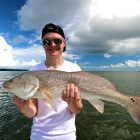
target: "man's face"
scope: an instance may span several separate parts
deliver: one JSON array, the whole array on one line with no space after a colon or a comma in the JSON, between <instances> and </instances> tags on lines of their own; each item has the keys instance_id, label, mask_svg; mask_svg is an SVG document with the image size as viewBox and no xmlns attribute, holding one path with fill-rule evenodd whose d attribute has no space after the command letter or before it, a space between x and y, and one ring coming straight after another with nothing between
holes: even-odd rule
<instances>
[{"instance_id":1,"label":"man's face","mask_svg":"<svg viewBox=\"0 0 140 140\"><path fill-rule=\"evenodd\" d=\"M64 47L65 47L66 43L66 41L60 34L56 33L48 33L44 35L42 39L44 43L43 42L43 46L45 50L47 57L57 57L61 55L62 55Z\"/></svg>"}]
</instances>

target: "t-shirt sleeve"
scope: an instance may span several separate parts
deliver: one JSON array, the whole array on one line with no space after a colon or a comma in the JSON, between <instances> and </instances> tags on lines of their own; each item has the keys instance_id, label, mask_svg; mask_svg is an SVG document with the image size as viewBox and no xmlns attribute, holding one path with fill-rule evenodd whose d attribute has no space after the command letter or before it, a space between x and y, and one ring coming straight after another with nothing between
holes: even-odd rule
<instances>
[{"instance_id":1,"label":"t-shirt sleeve","mask_svg":"<svg viewBox=\"0 0 140 140\"><path fill-rule=\"evenodd\" d=\"M39 63L41 64L38 64L30 68L29 71L42 70L43 70L43 63Z\"/></svg>"},{"instance_id":2,"label":"t-shirt sleeve","mask_svg":"<svg viewBox=\"0 0 140 140\"><path fill-rule=\"evenodd\" d=\"M79 65L75 64L74 63L75 67L74 65L74 71L81 71L81 69Z\"/></svg>"}]
</instances>

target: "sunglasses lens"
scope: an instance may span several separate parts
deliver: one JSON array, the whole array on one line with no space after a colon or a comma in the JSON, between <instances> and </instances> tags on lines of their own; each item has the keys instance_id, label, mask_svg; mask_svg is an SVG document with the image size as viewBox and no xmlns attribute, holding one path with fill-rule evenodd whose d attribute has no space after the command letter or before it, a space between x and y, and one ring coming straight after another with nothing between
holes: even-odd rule
<instances>
[{"instance_id":1,"label":"sunglasses lens","mask_svg":"<svg viewBox=\"0 0 140 140\"><path fill-rule=\"evenodd\" d=\"M62 44L62 39L58 38L53 39L52 40L50 39L44 39L43 41L43 45L47 45L46 46L51 44L52 41L54 41L54 43L58 45Z\"/></svg>"},{"instance_id":2,"label":"sunglasses lens","mask_svg":"<svg viewBox=\"0 0 140 140\"><path fill-rule=\"evenodd\" d=\"M57 44L62 44L62 39L56 38L55 40L54 38L54 43Z\"/></svg>"},{"instance_id":3,"label":"sunglasses lens","mask_svg":"<svg viewBox=\"0 0 140 140\"><path fill-rule=\"evenodd\" d=\"M51 44L51 40L47 39L46 39L44 40L43 41L43 45L50 45Z\"/></svg>"}]
</instances>

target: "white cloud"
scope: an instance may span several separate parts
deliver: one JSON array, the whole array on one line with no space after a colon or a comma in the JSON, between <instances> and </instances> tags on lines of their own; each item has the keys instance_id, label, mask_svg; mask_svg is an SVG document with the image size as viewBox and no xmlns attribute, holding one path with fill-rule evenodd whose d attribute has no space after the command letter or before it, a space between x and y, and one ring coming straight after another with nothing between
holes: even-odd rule
<instances>
[{"instance_id":1,"label":"white cloud","mask_svg":"<svg viewBox=\"0 0 140 140\"><path fill-rule=\"evenodd\" d=\"M11 52L12 51L12 47L9 45L7 43L3 37L1 35L0 37L0 58L1 62L0 60L0 66L7 66L8 65L9 66L17 64L16 63L16 60L15 62L13 56Z\"/></svg>"},{"instance_id":2,"label":"white cloud","mask_svg":"<svg viewBox=\"0 0 140 140\"><path fill-rule=\"evenodd\" d=\"M114 40L110 41L110 45L111 43L113 47L114 46L111 51L112 52L116 54L135 54L139 52L140 52L140 47L139 46L140 42L140 38L127 38L129 39L119 40Z\"/></svg>"},{"instance_id":3,"label":"white cloud","mask_svg":"<svg viewBox=\"0 0 140 140\"><path fill-rule=\"evenodd\" d=\"M115 65L113 64L112 64L108 66L102 66L99 68L104 69L121 69L125 68L123 69L127 68L125 69L130 68L139 68L140 66L140 60L135 61L133 60L129 60L125 61L124 65L123 63L119 63Z\"/></svg>"},{"instance_id":4,"label":"white cloud","mask_svg":"<svg viewBox=\"0 0 140 140\"><path fill-rule=\"evenodd\" d=\"M92 7L93 5L91 6L90 13L92 17L94 16L98 16L102 18L106 18L111 19L116 16L117 17L124 17L137 16L138 12L140 7L139 2L138 0L96 0L95 3L92 3L96 6L94 8Z\"/></svg>"},{"instance_id":5,"label":"white cloud","mask_svg":"<svg viewBox=\"0 0 140 140\"><path fill-rule=\"evenodd\" d=\"M45 0L27 0L24 6L22 6L20 10L18 12L18 17L21 29L28 30L34 29L38 29L46 24L46 23L51 22L55 22L62 25L66 23L66 22L69 23L72 19L73 21L78 18L79 18L79 15L85 15L86 12L87 14L87 7L91 2L91 0L59 0L55 1Z\"/></svg>"},{"instance_id":6,"label":"white cloud","mask_svg":"<svg viewBox=\"0 0 140 140\"><path fill-rule=\"evenodd\" d=\"M14 49L13 49L12 53L15 57L16 58L18 59L23 58L21 59L26 60L27 58L31 60L31 59L35 59L39 61L41 60L39 59L45 58L45 54L42 46L37 44L33 44L32 46L26 48Z\"/></svg>"},{"instance_id":7,"label":"white cloud","mask_svg":"<svg viewBox=\"0 0 140 140\"><path fill-rule=\"evenodd\" d=\"M80 59L82 58L78 55L70 53L65 52L62 54L65 59L72 60L72 61L75 60L75 61Z\"/></svg>"},{"instance_id":8,"label":"white cloud","mask_svg":"<svg viewBox=\"0 0 140 140\"><path fill-rule=\"evenodd\" d=\"M133 60L129 60L125 62L128 67L132 67L135 68L136 67L140 67L140 60L136 61Z\"/></svg>"},{"instance_id":9,"label":"white cloud","mask_svg":"<svg viewBox=\"0 0 140 140\"><path fill-rule=\"evenodd\" d=\"M101 66L101 69L109 69L111 67L109 66Z\"/></svg>"},{"instance_id":10,"label":"white cloud","mask_svg":"<svg viewBox=\"0 0 140 140\"><path fill-rule=\"evenodd\" d=\"M41 44L40 45L36 44L33 44L32 46L24 48L14 48L8 44L4 38L5 37L0 36L0 68L28 68L34 65L35 65L41 61L45 60L45 53L43 48ZM80 59L81 57L78 55L70 53L64 52L63 55L64 58L69 60L71 61L75 61ZM2 61L3 60L5 61Z\"/></svg>"},{"instance_id":11,"label":"white cloud","mask_svg":"<svg viewBox=\"0 0 140 140\"><path fill-rule=\"evenodd\" d=\"M40 41L41 43L41 35L40 35L33 33L31 35L32 40L31 38L28 42L28 44L34 44L35 42Z\"/></svg>"},{"instance_id":12,"label":"white cloud","mask_svg":"<svg viewBox=\"0 0 140 140\"><path fill-rule=\"evenodd\" d=\"M109 67L114 68L125 68L126 67L125 64L120 63L115 65L111 64L111 66Z\"/></svg>"},{"instance_id":13,"label":"white cloud","mask_svg":"<svg viewBox=\"0 0 140 140\"><path fill-rule=\"evenodd\" d=\"M104 55L105 58L109 58L113 55L110 55L106 53Z\"/></svg>"},{"instance_id":14,"label":"white cloud","mask_svg":"<svg viewBox=\"0 0 140 140\"><path fill-rule=\"evenodd\" d=\"M30 58L34 58L35 57L31 57L31 52L30 52L31 50L29 49L27 54L27 52L26 48L25 50L23 49L15 49L10 46L1 35L0 38L0 61L1 59L0 63L0 67L3 68L27 68L37 64L38 62L33 59L31 59L25 60L29 57L27 56L30 56ZM37 51L40 51L36 49L34 49Z\"/></svg>"},{"instance_id":15,"label":"white cloud","mask_svg":"<svg viewBox=\"0 0 140 140\"><path fill-rule=\"evenodd\" d=\"M140 40L140 23L139 25L140 19L140 1L134 0L135 1L129 0L120 1L112 0L105 1L101 0L97 0L97 2L90 7L92 7L89 16L87 16L87 20L81 21L81 20L74 24L70 26L73 30L74 31L68 30L72 32L68 32L70 44L77 47L70 48L74 51L80 51L86 53L105 53L110 54L108 53L119 55L125 55L139 53L140 51L140 46L139 48ZM136 8L138 10L130 10Z\"/></svg>"},{"instance_id":16,"label":"white cloud","mask_svg":"<svg viewBox=\"0 0 140 140\"><path fill-rule=\"evenodd\" d=\"M19 35L13 39L13 41L15 44L18 43L26 42L28 39L26 37L22 35Z\"/></svg>"},{"instance_id":17,"label":"white cloud","mask_svg":"<svg viewBox=\"0 0 140 140\"><path fill-rule=\"evenodd\" d=\"M39 63L41 62L37 62L33 59L29 60L31 61L23 61L19 62L20 67L27 68L38 64Z\"/></svg>"},{"instance_id":18,"label":"white cloud","mask_svg":"<svg viewBox=\"0 0 140 140\"><path fill-rule=\"evenodd\" d=\"M0 37L0 67L3 68L26 68L33 67L31 66L38 64L36 63L40 63L40 60L44 60L45 58L45 54L42 45L35 44L30 47L17 49L16 48L12 48L12 45L11 47L1 35ZM92 66L91 62L84 62L80 64L81 68L86 70L87 69L102 70L100 69L106 70L104 69L111 70L120 70L130 68L140 68L140 60L128 60L123 63L113 64L106 66L108 65L100 66ZM63 55L65 59L70 59L68 60L74 61L78 60L82 58L83 57L79 55L66 52L64 52ZM105 53L105 57L110 57L110 55L106 54Z\"/></svg>"},{"instance_id":19,"label":"white cloud","mask_svg":"<svg viewBox=\"0 0 140 140\"><path fill-rule=\"evenodd\" d=\"M72 51L84 53L100 53L120 55L126 55L131 54L140 53L140 49L139 45L140 41L140 1L136 0L105 0L107 1L101 0L59 0L55 1L45 0L27 0L25 4L21 8L18 12L18 19L20 26L22 30L30 30L34 29L40 32L41 29L46 23L53 22L63 26L67 37L68 37L68 45L71 46L70 50Z\"/></svg>"},{"instance_id":20,"label":"white cloud","mask_svg":"<svg viewBox=\"0 0 140 140\"><path fill-rule=\"evenodd\" d=\"M114 64L116 65L112 64L108 66L100 66L99 69L103 69L112 70L122 70L126 68L126 65L122 63L118 63L120 64Z\"/></svg>"}]
</instances>

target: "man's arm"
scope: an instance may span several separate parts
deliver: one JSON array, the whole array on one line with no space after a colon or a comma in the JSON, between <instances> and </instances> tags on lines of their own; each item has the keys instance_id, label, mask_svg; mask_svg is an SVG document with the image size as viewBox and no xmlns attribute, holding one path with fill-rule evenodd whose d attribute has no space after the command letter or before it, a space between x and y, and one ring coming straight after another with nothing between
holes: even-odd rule
<instances>
[{"instance_id":1,"label":"man's arm","mask_svg":"<svg viewBox=\"0 0 140 140\"><path fill-rule=\"evenodd\" d=\"M80 97L80 93L77 87L74 86L74 84L68 84L63 91L62 96L62 100L66 101L68 104L69 109L72 113L77 114L80 112L83 107L82 101Z\"/></svg>"},{"instance_id":2,"label":"man's arm","mask_svg":"<svg viewBox=\"0 0 140 140\"><path fill-rule=\"evenodd\" d=\"M21 113L27 117L30 118L34 117L37 113L37 99L33 99L33 98L26 100L24 100L16 96L14 96L13 99L14 102Z\"/></svg>"}]
</instances>

